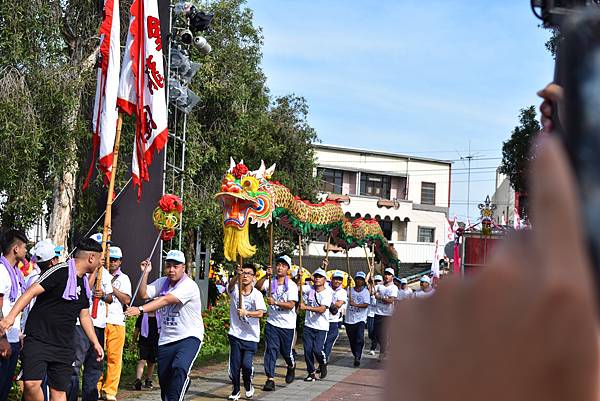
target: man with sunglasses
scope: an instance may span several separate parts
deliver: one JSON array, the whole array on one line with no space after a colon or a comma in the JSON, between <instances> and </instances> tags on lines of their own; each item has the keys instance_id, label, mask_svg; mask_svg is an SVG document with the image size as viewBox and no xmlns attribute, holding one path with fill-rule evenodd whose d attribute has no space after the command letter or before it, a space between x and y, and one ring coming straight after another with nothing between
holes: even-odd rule
<instances>
[{"instance_id":1,"label":"man with sunglasses","mask_svg":"<svg viewBox=\"0 0 600 401\"><path fill-rule=\"evenodd\" d=\"M240 399L240 370L242 374L246 398L251 398L254 394L254 388L252 384L253 369L253 357L257 350L260 339L260 319L266 311L266 306L262 293L254 287L254 280L256 269L252 263L245 263L242 268L238 268L236 274L231 280L228 286L227 291L230 298L230 328L228 334L230 347L229 362L229 375L233 385L233 390L228 399L235 401ZM240 289L238 283L241 274L241 285L242 303L239 304Z\"/></svg>"},{"instance_id":2,"label":"man with sunglasses","mask_svg":"<svg viewBox=\"0 0 600 401\"><path fill-rule=\"evenodd\" d=\"M128 305L131 301L131 283L129 278L126 274L122 272L121 267L123 254L121 249L116 246L111 246L109 251L110 261L109 271L113 292L113 302L107 306L108 311L106 320L105 337L105 348L107 364L106 373L103 380L97 385L105 396L106 401L115 401L120 380L122 365L122 357L126 331L125 324L124 306Z\"/></svg>"},{"instance_id":3,"label":"man with sunglasses","mask_svg":"<svg viewBox=\"0 0 600 401\"><path fill-rule=\"evenodd\" d=\"M177 401L183 399L189 383L189 373L200 350L204 334L204 327L201 312L201 302L199 289L195 282L186 274L185 259L183 252L176 250L170 250L167 255L165 263L165 277L161 277L150 284L147 283L152 263L148 260L143 261L140 266L142 275L139 291L139 297L143 300L153 300L142 306L127 308L125 316L137 316L144 312L157 312L157 323L160 329L158 353L158 373L162 401Z\"/></svg>"}]
</instances>

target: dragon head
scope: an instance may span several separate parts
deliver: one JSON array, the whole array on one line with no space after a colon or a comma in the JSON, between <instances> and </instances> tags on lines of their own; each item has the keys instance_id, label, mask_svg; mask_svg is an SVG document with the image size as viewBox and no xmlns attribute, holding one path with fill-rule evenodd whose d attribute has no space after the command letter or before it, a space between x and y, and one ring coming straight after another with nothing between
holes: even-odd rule
<instances>
[{"instance_id":1,"label":"dragon head","mask_svg":"<svg viewBox=\"0 0 600 401\"><path fill-rule=\"evenodd\" d=\"M215 195L223 210L224 240L224 251L226 259L232 261L237 260L238 255L244 258L252 257L256 251L256 247L250 244L248 223L256 224L260 227L268 225L272 219L274 207L274 198L269 181L275 169L275 163L267 170L263 161L257 171L250 171L241 160L237 165L231 157L230 167L223 178L220 192Z\"/></svg>"}]
</instances>

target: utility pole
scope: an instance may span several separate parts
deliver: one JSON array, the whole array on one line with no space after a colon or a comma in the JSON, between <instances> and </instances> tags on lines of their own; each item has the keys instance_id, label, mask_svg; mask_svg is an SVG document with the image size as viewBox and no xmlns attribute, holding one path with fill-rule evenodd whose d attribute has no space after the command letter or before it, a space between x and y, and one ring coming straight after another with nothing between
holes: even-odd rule
<instances>
[{"instance_id":1,"label":"utility pole","mask_svg":"<svg viewBox=\"0 0 600 401\"><path fill-rule=\"evenodd\" d=\"M470 180L471 160L476 156L472 154L471 153L471 143L469 140L469 151L467 156L463 157L460 158L463 159L467 159L468 161L468 178L467 183L468 187L467 192L467 214L466 212L468 222L470 219Z\"/></svg>"}]
</instances>

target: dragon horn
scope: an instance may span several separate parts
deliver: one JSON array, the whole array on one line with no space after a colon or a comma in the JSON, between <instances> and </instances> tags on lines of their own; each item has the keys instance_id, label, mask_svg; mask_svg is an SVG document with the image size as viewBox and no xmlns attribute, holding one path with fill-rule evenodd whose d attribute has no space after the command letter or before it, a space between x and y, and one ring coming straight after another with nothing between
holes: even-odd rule
<instances>
[{"instance_id":1,"label":"dragon horn","mask_svg":"<svg viewBox=\"0 0 600 401\"><path fill-rule=\"evenodd\" d=\"M276 165L275 163L269 167L265 172L264 176L267 177L271 177L273 175Z\"/></svg>"},{"instance_id":2,"label":"dragon horn","mask_svg":"<svg viewBox=\"0 0 600 401\"><path fill-rule=\"evenodd\" d=\"M228 172L232 172L236 165L236 164L233 158L231 156L230 159L230 167L228 171Z\"/></svg>"},{"instance_id":3,"label":"dragon horn","mask_svg":"<svg viewBox=\"0 0 600 401\"><path fill-rule=\"evenodd\" d=\"M240 164L244 164L244 160L242 158L239 163Z\"/></svg>"},{"instance_id":4,"label":"dragon horn","mask_svg":"<svg viewBox=\"0 0 600 401\"><path fill-rule=\"evenodd\" d=\"M266 169L265 165L263 160L261 160L261 164L259 168L256 172L256 177L261 178L264 176Z\"/></svg>"}]
</instances>

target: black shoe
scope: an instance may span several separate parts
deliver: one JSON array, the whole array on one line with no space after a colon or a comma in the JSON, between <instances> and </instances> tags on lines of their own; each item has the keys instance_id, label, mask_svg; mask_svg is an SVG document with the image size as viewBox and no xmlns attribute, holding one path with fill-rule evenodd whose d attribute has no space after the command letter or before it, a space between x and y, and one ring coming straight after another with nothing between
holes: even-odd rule
<instances>
[{"instance_id":1,"label":"black shoe","mask_svg":"<svg viewBox=\"0 0 600 401\"><path fill-rule=\"evenodd\" d=\"M320 374L321 372L321 367L319 366L316 370L315 372L316 374Z\"/></svg>"},{"instance_id":2,"label":"black shoe","mask_svg":"<svg viewBox=\"0 0 600 401\"><path fill-rule=\"evenodd\" d=\"M359 367L360 365L360 359L359 359L355 357L353 365L355 367Z\"/></svg>"},{"instance_id":3,"label":"black shoe","mask_svg":"<svg viewBox=\"0 0 600 401\"><path fill-rule=\"evenodd\" d=\"M315 374L314 373L312 374L308 374L306 378L303 380L306 382L315 382L316 380Z\"/></svg>"},{"instance_id":4,"label":"black shoe","mask_svg":"<svg viewBox=\"0 0 600 401\"><path fill-rule=\"evenodd\" d=\"M151 379L146 379L144 383L144 388L151 389L153 389L153 384Z\"/></svg>"},{"instance_id":5,"label":"black shoe","mask_svg":"<svg viewBox=\"0 0 600 401\"><path fill-rule=\"evenodd\" d=\"M134 386L134 390L139 391L142 389L142 381L140 379L136 379L135 382Z\"/></svg>"},{"instance_id":6,"label":"black shoe","mask_svg":"<svg viewBox=\"0 0 600 401\"><path fill-rule=\"evenodd\" d=\"M286 383L289 384L293 382L295 378L295 366L291 366L293 367L287 367L287 370L285 380Z\"/></svg>"},{"instance_id":7,"label":"black shoe","mask_svg":"<svg viewBox=\"0 0 600 401\"><path fill-rule=\"evenodd\" d=\"M327 375L327 365L326 363L320 366L320 377L321 379L325 379Z\"/></svg>"},{"instance_id":8,"label":"black shoe","mask_svg":"<svg viewBox=\"0 0 600 401\"><path fill-rule=\"evenodd\" d=\"M273 380L267 380L264 386L263 387L263 391L274 391L275 389L275 384Z\"/></svg>"}]
</instances>

